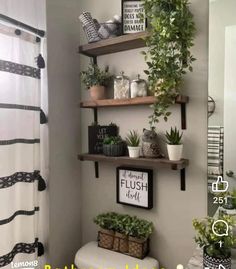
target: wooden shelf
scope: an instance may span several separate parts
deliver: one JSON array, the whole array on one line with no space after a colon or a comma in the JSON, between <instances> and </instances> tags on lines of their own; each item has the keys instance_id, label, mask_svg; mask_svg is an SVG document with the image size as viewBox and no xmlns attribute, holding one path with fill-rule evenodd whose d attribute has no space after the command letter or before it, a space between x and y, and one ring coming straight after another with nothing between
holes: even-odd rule
<instances>
[{"instance_id":1,"label":"wooden shelf","mask_svg":"<svg viewBox=\"0 0 236 269\"><path fill-rule=\"evenodd\" d=\"M80 105L81 108L89 108L108 107L116 107L131 106L146 105L150 105L156 102L156 98L153 96L149 96L145 97L141 97L125 99L113 99L95 100L90 100L81 102ZM189 97L187 96L179 95L176 99L176 104L184 104L188 103L189 99Z\"/></svg>"},{"instance_id":2,"label":"wooden shelf","mask_svg":"<svg viewBox=\"0 0 236 269\"><path fill-rule=\"evenodd\" d=\"M128 50L145 47L145 41L144 39L147 35L146 31L141 33L133 34L119 36L119 37L110 38L105 40L102 40L97 42L79 46L79 53L90 57L97 57L97 56L109 54Z\"/></svg>"},{"instance_id":3,"label":"wooden shelf","mask_svg":"<svg viewBox=\"0 0 236 269\"><path fill-rule=\"evenodd\" d=\"M108 157L104 155L96 154L90 154L87 153L83 154L79 154L77 158L81 161L91 161L95 162L95 177L99 179L99 168L98 164L99 162L103 162L112 163L116 165L124 165L129 166L129 165L141 167L143 166L148 167L163 167L174 170L179 170L180 172L180 187L181 191L185 191L186 189L186 180L185 169L189 164L189 160L185 159L181 159L180 161L171 161L167 159L164 158L160 159L142 158L144 157L137 158L139 159L129 158L128 156L116 157Z\"/></svg>"},{"instance_id":4,"label":"wooden shelf","mask_svg":"<svg viewBox=\"0 0 236 269\"><path fill-rule=\"evenodd\" d=\"M153 166L157 167L164 166L169 168L173 170L180 170L187 167L189 164L189 160L185 159L183 159L179 161L171 161L167 159L163 158L161 159L141 158L141 157L137 159L135 158L129 158L128 156L116 157L108 157L104 155L96 154L91 154L85 153L87 154L82 154L78 155L79 160L84 161L108 162L109 162L121 165L128 165L149 166Z\"/></svg>"}]
</instances>

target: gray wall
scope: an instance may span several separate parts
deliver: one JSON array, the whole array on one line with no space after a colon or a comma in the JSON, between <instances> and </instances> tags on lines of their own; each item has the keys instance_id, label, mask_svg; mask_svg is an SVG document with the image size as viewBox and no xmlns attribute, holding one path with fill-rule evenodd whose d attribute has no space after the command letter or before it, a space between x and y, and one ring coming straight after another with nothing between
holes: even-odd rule
<instances>
[{"instance_id":1,"label":"gray wall","mask_svg":"<svg viewBox=\"0 0 236 269\"><path fill-rule=\"evenodd\" d=\"M79 93L79 58L77 53L77 48L79 41L78 27L79 1L75 0L47 0L47 26L48 48L49 111L49 134L50 144L49 149L50 157L50 177L49 181L50 215L49 251L50 261L54 268L63 266L72 262L76 251L80 245L80 194L79 171L79 163L77 160L77 154L79 150L79 111L78 107Z\"/></svg>"},{"instance_id":2,"label":"gray wall","mask_svg":"<svg viewBox=\"0 0 236 269\"><path fill-rule=\"evenodd\" d=\"M184 133L184 141L185 145L184 156L190 159L190 165L187 171L187 192L180 192L179 173L165 169L155 170L154 183L154 208L149 211L127 207L116 204L115 166L111 164L100 164L100 179L94 179L94 163L84 162L81 169L82 201L81 207L82 213L82 244L96 239L97 228L92 220L98 213L111 210L119 212L123 212L145 218L154 222L155 226L155 232L152 238L151 247L151 255L158 259L165 268L173 268L179 263L185 264L193 253L195 246L193 238L192 219L196 217L202 217L207 215L207 179L206 175L207 165L206 157L207 143L207 118L208 56L208 0L192 0L191 8L194 14L198 30L193 53L198 60L194 65L194 73L186 75L183 87L183 92L190 96L190 102L187 108L187 122L188 128ZM129 129L137 129L141 132L144 127L148 127L148 117L152 111L148 108L140 107L136 108L123 108L99 110L99 124L114 122L120 126L120 132L123 137ZM137 50L100 57L98 61L99 65L109 64L112 72L118 73L123 69L130 78L143 71L146 67L143 59L138 50ZM97 1L93 0L87 0L80 3L81 11L91 11L92 15L101 21L109 19L115 14L120 14L121 1L109 0L111 1L101 0ZM92 110L81 110L81 126L82 152L87 152L88 146L87 135L87 127L93 120ZM173 114L168 123L161 122L158 126L158 130L162 133L171 126L180 127L180 118L179 107L175 106L172 110ZM84 69L89 61L86 57L81 56L80 66ZM81 86L82 99L88 99L88 92ZM85 36L81 31L81 44L86 43Z\"/></svg>"}]
</instances>

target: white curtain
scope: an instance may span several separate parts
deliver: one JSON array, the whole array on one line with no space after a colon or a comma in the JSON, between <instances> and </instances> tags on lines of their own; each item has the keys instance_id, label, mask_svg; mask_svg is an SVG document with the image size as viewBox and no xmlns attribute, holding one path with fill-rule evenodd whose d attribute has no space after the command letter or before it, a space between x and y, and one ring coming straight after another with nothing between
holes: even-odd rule
<instances>
[{"instance_id":1,"label":"white curtain","mask_svg":"<svg viewBox=\"0 0 236 269\"><path fill-rule=\"evenodd\" d=\"M43 147L39 144L46 140L42 136L46 131L40 127L41 89L42 82L41 80L42 72L37 66L36 61L37 57L41 51L43 40L40 42L34 42L34 37L28 33L25 34L32 37L29 42L20 36L0 33L0 268L12 268L12 263L20 263L26 267L30 264L34 265L38 264L32 261L38 261L38 250L42 251L40 241L44 241L40 238L43 231L39 224L46 220L42 220L40 216L41 204L45 204L39 191L43 191L45 182L42 177L46 177L45 165L46 161L41 158ZM4 24L10 28L13 26ZM42 164L45 168L42 172Z\"/></svg>"}]
</instances>

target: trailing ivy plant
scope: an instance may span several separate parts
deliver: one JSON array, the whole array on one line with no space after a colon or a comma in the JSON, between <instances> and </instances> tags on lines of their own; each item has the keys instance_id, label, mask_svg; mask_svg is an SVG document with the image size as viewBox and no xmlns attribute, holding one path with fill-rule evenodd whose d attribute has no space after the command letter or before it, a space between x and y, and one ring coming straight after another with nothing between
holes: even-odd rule
<instances>
[{"instance_id":1,"label":"trailing ivy plant","mask_svg":"<svg viewBox=\"0 0 236 269\"><path fill-rule=\"evenodd\" d=\"M194 45L195 25L192 14L189 9L189 0L143 0L145 11L149 26L148 29L149 34L146 39L146 44L148 48L147 52L141 52L144 54L148 69L144 71L148 76L150 89L156 97L157 101L153 106L153 113L150 117L150 124L152 128L159 121L159 117L163 117L166 122L171 113L168 110L169 106L175 102L175 98L180 92L180 88L184 73L185 75L187 70L192 71L192 63L195 59L190 52L190 48Z\"/></svg>"}]
</instances>

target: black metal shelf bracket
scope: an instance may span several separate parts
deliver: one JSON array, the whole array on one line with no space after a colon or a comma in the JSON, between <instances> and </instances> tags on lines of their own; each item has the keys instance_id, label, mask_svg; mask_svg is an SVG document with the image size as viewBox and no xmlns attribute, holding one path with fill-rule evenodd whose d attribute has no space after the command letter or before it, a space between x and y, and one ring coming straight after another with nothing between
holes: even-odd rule
<instances>
[{"instance_id":1,"label":"black metal shelf bracket","mask_svg":"<svg viewBox=\"0 0 236 269\"><path fill-rule=\"evenodd\" d=\"M180 181L181 188L181 191L186 191L186 173L185 168L184 168L180 170L180 179L181 183Z\"/></svg>"},{"instance_id":2,"label":"black metal shelf bracket","mask_svg":"<svg viewBox=\"0 0 236 269\"><path fill-rule=\"evenodd\" d=\"M186 118L186 105L185 103L181 103L181 125L183 130L186 130L187 129Z\"/></svg>"}]
</instances>

